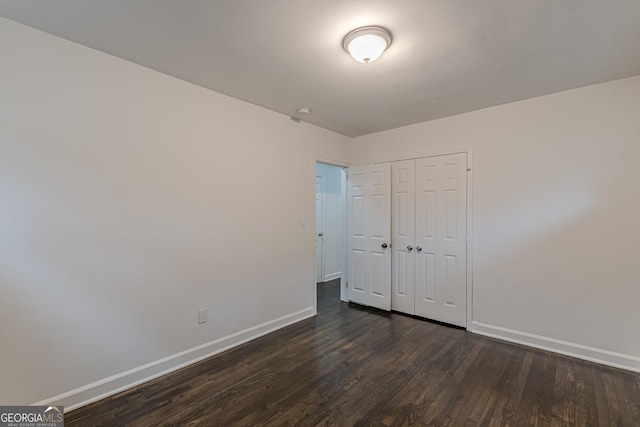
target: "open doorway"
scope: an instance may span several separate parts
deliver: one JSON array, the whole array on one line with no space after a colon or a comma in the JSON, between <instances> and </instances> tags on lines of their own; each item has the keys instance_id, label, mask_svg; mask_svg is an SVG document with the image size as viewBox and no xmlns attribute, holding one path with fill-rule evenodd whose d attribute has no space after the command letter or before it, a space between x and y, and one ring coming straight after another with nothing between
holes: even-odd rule
<instances>
[{"instance_id":1,"label":"open doorway","mask_svg":"<svg viewBox=\"0 0 640 427\"><path fill-rule=\"evenodd\" d=\"M321 299L346 300L346 211L345 195L346 189L346 170L341 167L320 162L316 162L316 191L315 238L316 242L315 277L318 295L318 303ZM318 310L322 309L319 303Z\"/></svg>"}]
</instances>

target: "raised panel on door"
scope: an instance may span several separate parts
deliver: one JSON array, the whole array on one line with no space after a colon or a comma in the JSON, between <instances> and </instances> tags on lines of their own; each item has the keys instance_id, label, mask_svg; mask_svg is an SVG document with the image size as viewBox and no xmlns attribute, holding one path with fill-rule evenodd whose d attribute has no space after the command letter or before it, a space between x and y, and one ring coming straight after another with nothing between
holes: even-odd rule
<instances>
[{"instance_id":1,"label":"raised panel on door","mask_svg":"<svg viewBox=\"0 0 640 427\"><path fill-rule=\"evenodd\" d=\"M467 153L447 155L416 159L416 244L421 250L416 251L415 298L415 314L424 317L460 326L466 326L466 284L467 164Z\"/></svg>"},{"instance_id":2,"label":"raised panel on door","mask_svg":"<svg viewBox=\"0 0 640 427\"><path fill-rule=\"evenodd\" d=\"M361 249L352 249L350 259L350 263L351 273L349 281L350 290L355 293L360 293L364 295L365 291L365 251Z\"/></svg>"},{"instance_id":3,"label":"raised panel on door","mask_svg":"<svg viewBox=\"0 0 640 427\"><path fill-rule=\"evenodd\" d=\"M414 223L415 219L415 160L405 160L391 163L392 183L392 237L391 241L392 257L392 309L398 311L410 314L415 314L414 301L415 296L414 287L415 263L414 249L415 231Z\"/></svg>"},{"instance_id":4,"label":"raised panel on door","mask_svg":"<svg viewBox=\"0 0 640 427\"><path fill-rule=\"evenodd\" d=\"M416 270L415 274L416 280L416 301L420 301L423 304L435 304L436 300L436 272L435 265L436 257L435 253L423 250L416 254ZM421 312L424 313L424 306Z\"/></svg>"},{"instance_id":5,"label":"raised panel on door","mask_svg":"<svg viewBox=\"0 0 640 427\"><path fill-rule=\"evenodd\" d=\"M391 252L389 247L391 230L391 168L389 163L348 168L348 215L349 269L347 294L350 301L387 310L391 310Z\"/></svg>"}]
</instances>

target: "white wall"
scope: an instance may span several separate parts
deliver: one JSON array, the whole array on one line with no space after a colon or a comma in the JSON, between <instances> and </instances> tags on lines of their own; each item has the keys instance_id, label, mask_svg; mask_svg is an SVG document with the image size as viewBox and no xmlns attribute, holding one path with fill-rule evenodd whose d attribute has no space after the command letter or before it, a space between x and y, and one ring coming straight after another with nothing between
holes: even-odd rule
<instances>
[{"instance_id":1,"label":"white wall","mask_svg":"<svg viewBox=\"0 0 640 427\"><path fill-rule=\"evenodd\" d=\"M351 162L357 164L390 160L471 145L474 150L473 179L473 321L471 330L640 371L640 341L638 331L640 324L640 271L637 266L640 234L640 76L500 106L357 138L351 142Z\"/></svg>"},{"instance_id":2,"label":"white wall","mask_svg":"<svg viewBox=\"0 0 640 427\"><path fill-rule=\"evenodd\" d=\"M31 404L45 400L71 407L313 314L314 289L312 169L316 156L346 162L347 138L310 125L293 123L288 117L222 95L0 18L0 285L0 404ZM196 312L201 306L209 309L209 322L198 326ZM307 218L307 228L300 228L300 217Z\"/></svg>"},{"instance_id":3,"label":"white wall","mask_svg":"<svg viewBox=\"0 0 640 427\"><path fill-rule=\"evenodd\" d=\"M346 255L343 250L343 243L344 239L343 230L344 206L342 192L342 173L340 167L325 164L321 163L317 163L316 174L326 177L324 221L323 264L323 281L333 280L341 277L341 268L343 263L343 259Z\"/></svg>"}]
</instances>

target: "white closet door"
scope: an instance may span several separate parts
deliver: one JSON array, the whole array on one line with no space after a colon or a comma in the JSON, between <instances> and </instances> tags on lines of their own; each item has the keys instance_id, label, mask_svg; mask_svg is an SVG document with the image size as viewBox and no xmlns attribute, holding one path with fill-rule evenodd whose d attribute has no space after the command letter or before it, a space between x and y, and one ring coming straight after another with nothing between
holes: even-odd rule
<instances>
[{"instance_id":1,"label":"white closet door","mask_svg":"<svg viewBox=\"0 0 640 427\"><path fill-rule=\"evenodd\" d=\"M460 153L419 159L416 160L416 247L415 251L416 263L416 282L415 315L460 326L466 326L466 243L467 157L466 153Z\"/></svg>"},{"instance_id":2,"label":"white closet door","mask_svg":"<svg viewBox=\"0 0 640 427\"><path fill-rule=\"evenodd\" d=\"M414 302L415 236L415 160L392 162L392 242L392 309L409 314L415 314Z\"/></svg>"},{"instance_id":3,"label":"white closet door","mask_svg":"<svg viewBox=\"0 0 640 427\"><path fill-rule=\"evenodd\" d=\"M391 231L391 167L389 163L348 168L348 208L349 264L348 299L359 304L376 307L387 311L391 309L391 251L389 247Z\"/></svg>"}]
</instances>

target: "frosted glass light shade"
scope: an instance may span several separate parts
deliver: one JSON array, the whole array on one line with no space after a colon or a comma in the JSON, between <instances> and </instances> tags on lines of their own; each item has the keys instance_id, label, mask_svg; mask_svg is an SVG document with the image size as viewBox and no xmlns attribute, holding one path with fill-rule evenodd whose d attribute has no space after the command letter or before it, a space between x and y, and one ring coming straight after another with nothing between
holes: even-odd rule
<instances>
[{"instance_id":1,"label":"frosted glass light shade","mask_svg":"<svg viewBox=\"0 0 640 427\"><path fill-rule=\"evenodd\" d=\"M364 27L354 30L346 35L343 41L343 48L356 60L362 63L368 63L374 61L379 58L382 54L391 44L391 35L386 29L379 27Z\"/></svg>"}]
</instances>

